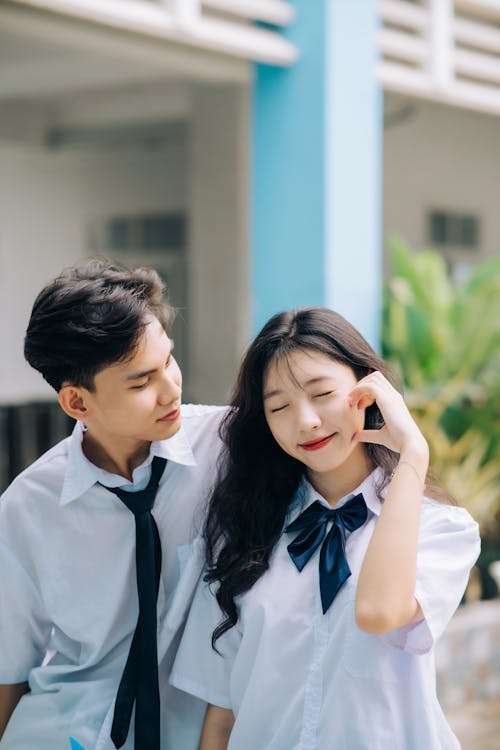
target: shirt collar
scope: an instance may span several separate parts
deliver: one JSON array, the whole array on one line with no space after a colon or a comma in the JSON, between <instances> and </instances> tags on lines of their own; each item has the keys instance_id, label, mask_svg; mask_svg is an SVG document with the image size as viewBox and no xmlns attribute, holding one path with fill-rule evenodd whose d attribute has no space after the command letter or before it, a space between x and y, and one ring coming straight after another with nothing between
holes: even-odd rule
<instances>
[{"instance_id":1,"label":"shirt collar","mask_svg":"<svg viewBox=\"0 0 500 750\"><path fill-rule=\"evenodd\" d=\"M381 502L377 495L376 488L378 483L382 477L382 470L377 466L356 488L341 499L335 509L342 507L349 500L357 494L362 493L367 506L368 510L378 517L381 509ZM290 519L286 522L289 523L293 520L310 505L314 502L318 500L327 507L331 507L326 500L312 486L304 475L298 488L291 506ZM385 487L381 494L385 496Z\"/></svg>"},{"instance_id":2,"label":"shirt collar","mask_svg":"<svg viewBox=\"0 0 500 750\"><path fill-rule=\"evenodd\" d=\"M123 477L101 469L87 459L82 449L82 441L85 428L81 422L77 422L70 439L68 454L68 460L60 500L60 505L64 506L81 496L97 483L100 482L109 487L123 486L126 482ZM182 426L178 432L170 438L162 441L155 441L151 443L149 455L142 466L150 464L154 456L162 457L174 463L189 466L196 466L196 461L186 432Z\"/></svg>"}]
</instances>

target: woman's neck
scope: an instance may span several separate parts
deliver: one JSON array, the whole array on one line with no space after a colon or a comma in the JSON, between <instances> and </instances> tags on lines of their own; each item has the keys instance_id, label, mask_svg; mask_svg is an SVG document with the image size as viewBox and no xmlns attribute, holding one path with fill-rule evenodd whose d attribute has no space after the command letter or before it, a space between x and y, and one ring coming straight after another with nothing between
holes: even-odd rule
<instances>
[{"instance_id":1,"label":"woman's neck","mask_svg":"<svg viewBox=\"0 0 500 750\"><path fill-rule=\"evenodd\" d=\"M353 454L339 467L328 472L321 472L307 471L307 478L314 488L332 507L336 507L339 501L360 485L373 470L374 466L370 458L363 448L356 456Z\"/></svg>"}]
</instances>

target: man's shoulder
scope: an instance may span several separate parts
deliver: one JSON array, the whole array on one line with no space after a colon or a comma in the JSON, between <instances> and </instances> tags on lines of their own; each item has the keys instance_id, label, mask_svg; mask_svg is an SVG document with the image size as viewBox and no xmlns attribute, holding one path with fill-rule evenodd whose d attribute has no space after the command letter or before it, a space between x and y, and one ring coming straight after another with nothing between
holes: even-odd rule
<instances>
[{"instance_id":1,"label":"man's shoulder","mask_svg":"<svg viewBox=\"0 0 500 750\"><path fill-rule=\"evenodd\" d=\"M222 418L229 408L229 407L222 405L215 405L195 404L189 403L187 404L182 404L181 408L182 418L190 420L197 419L202 421L216 418L217 417Z\"/></svg>"},{"instance_id":2,"label":"man's shoulder","mask_svg":"<svg viewBox=\"0 0 500 750\"><path fill-rule=\"evenodd\" d=\"M228 407L196 404L187 404L182 406L182 429L197 460L204 456L217 456L222 446L219 430L221 422L228 411Z\"/></svg>"},{"instance_id":3,"label":"man's shoulder","mask_svg":"<svg viewBox=\"0 0 500 750\"><path fill-rule=\"evenodd\" d=\"M71 437L66 437L47 451L18 475L4 492L2 496L2 501L18 494L33 493L42 488L46 491L62 486L67 465L69 444Z\"/></svg>"},{"instance_id":4,"label":"man's shoulder","mask_svg":"<svg viewBox=\"0 0 500 750\"><path fill-rule=\"evenodd\" d=\"M195 435L214 434L218 433L219 426L222 420L227 413L229 407L225 406L206 405L198 404L185 404L181 406L182 422L183 427L187 432L190 438Z\"/></svg>"}]
</instances>

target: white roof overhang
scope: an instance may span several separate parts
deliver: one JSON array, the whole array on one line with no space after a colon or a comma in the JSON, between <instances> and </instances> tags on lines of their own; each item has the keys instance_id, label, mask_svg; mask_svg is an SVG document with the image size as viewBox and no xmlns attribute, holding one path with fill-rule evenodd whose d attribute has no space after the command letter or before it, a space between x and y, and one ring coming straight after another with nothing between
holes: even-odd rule
<instances>
[{"instance_id":1,"label":"white roof overhang","mask_svg":"<svg viewBox=\"0 0 500 750\"><path fill-rule=\"evenodd\" d=\"M500 115L500 0L380 0L381 25L379 35L380 60L377 67L377 76L385 90L467 109Z\"/></svg>"},{"instance_id":2,"label":"white roof overhang","mask_svg":"<svg viewBox=\"0 0 500 750\"><path fill-rule=\"evenodd\" d=\"M3 0L2 13L10 11L30 11L32 15L36 12L66 20L137 37L154 42L164 42L192 51L196 50L211 52L238 60L258 62L279 66L290 66L297 58L297 50L280 32L277 27L286 25L293 20L294 12L291 4L282 0ZM260 22L266 26L256 25L252 22Z\"/></svg>"}]
</instances>

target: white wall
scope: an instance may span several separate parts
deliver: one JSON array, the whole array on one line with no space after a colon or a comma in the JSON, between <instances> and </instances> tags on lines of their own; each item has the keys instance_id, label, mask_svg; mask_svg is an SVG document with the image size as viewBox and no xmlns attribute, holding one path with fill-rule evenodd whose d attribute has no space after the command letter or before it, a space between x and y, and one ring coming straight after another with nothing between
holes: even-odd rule
<instances>
[{"instance_id":1,"label":"white wall","mask_svg":"<svg viewBox=\"0 0 500 750\"><path fill-rule=\"evenodd\" d=\"M0 146L0 340L3 344L0 365L0 403L15 402L50 396L51 392L37 373L32 371L22 357L22 342L32 303L40 288L61 270L89 253L87 231L89 222L100 217L129 212L177 210L186 206L186 184L185 153L177 142L158 151L128 148L114 151L80 150L53 152L40 149L5 144Z\"/></svg>"},{"instance_id":2,"label":"white wall","mask_svg":"<svg viewBox=\"0 0 500 750\"><path fill-rule=\"evenodd\" d=\"M188 367L191 389L198 399L211 403L225 402L233 384L243 348L248 342L250 327L249 294L250 285L248 252L249 92L244 87L219 86L198 88L194 95L189 154L190 191L189 195L190 217L189 296L190 329Z\"/></svg>"},{"instance_id":3,"label":"white wall","mask_svg":"<svg viewBox=\"0 0 500 750\"><path fill-rule=\"evenodd\" d=\"M471 253L462 250L454 254L460 259L474 261L500 252L500 118L386 94L386 124L384 140L384 236L399 235L416 248L429 246L427 231L427 211L432 208L478 214L481 226L481 246L479 252Z\"/></svg>"},{"instance_id":4,"label":"white wall","mask_svg":"<svg viewBox=\"0 0 500 750\"><path fill-rule=\"evenodd\" d=\"M0 404L54 397L40 376L24 362L22 351L23 339L33 300L44 284L65 267L90 254L88 227L97 220L125 214L185 210L188 217L188 296L185 314L188 350L184 376L186 397L203 402L224 402L231 387L243 347L247 341L249 329L248 298L249 294L247 221L248 207L248 89L243 86L200 86L192 92L192 111L187 112L187 135L173 136L161 147L122 146L113 148L80 147L46 150L40 133L26 127L26 112L20 119L18 130L11 110L7 134L0 114L0 338L2 349L0 364ZM76 108L65 108L72 113L71 126L78 127ZM24 145L10 140L17 133L27 141ZM46 122L43 116L35 120L41 130Z\"/></svg>"}]
</instances>

